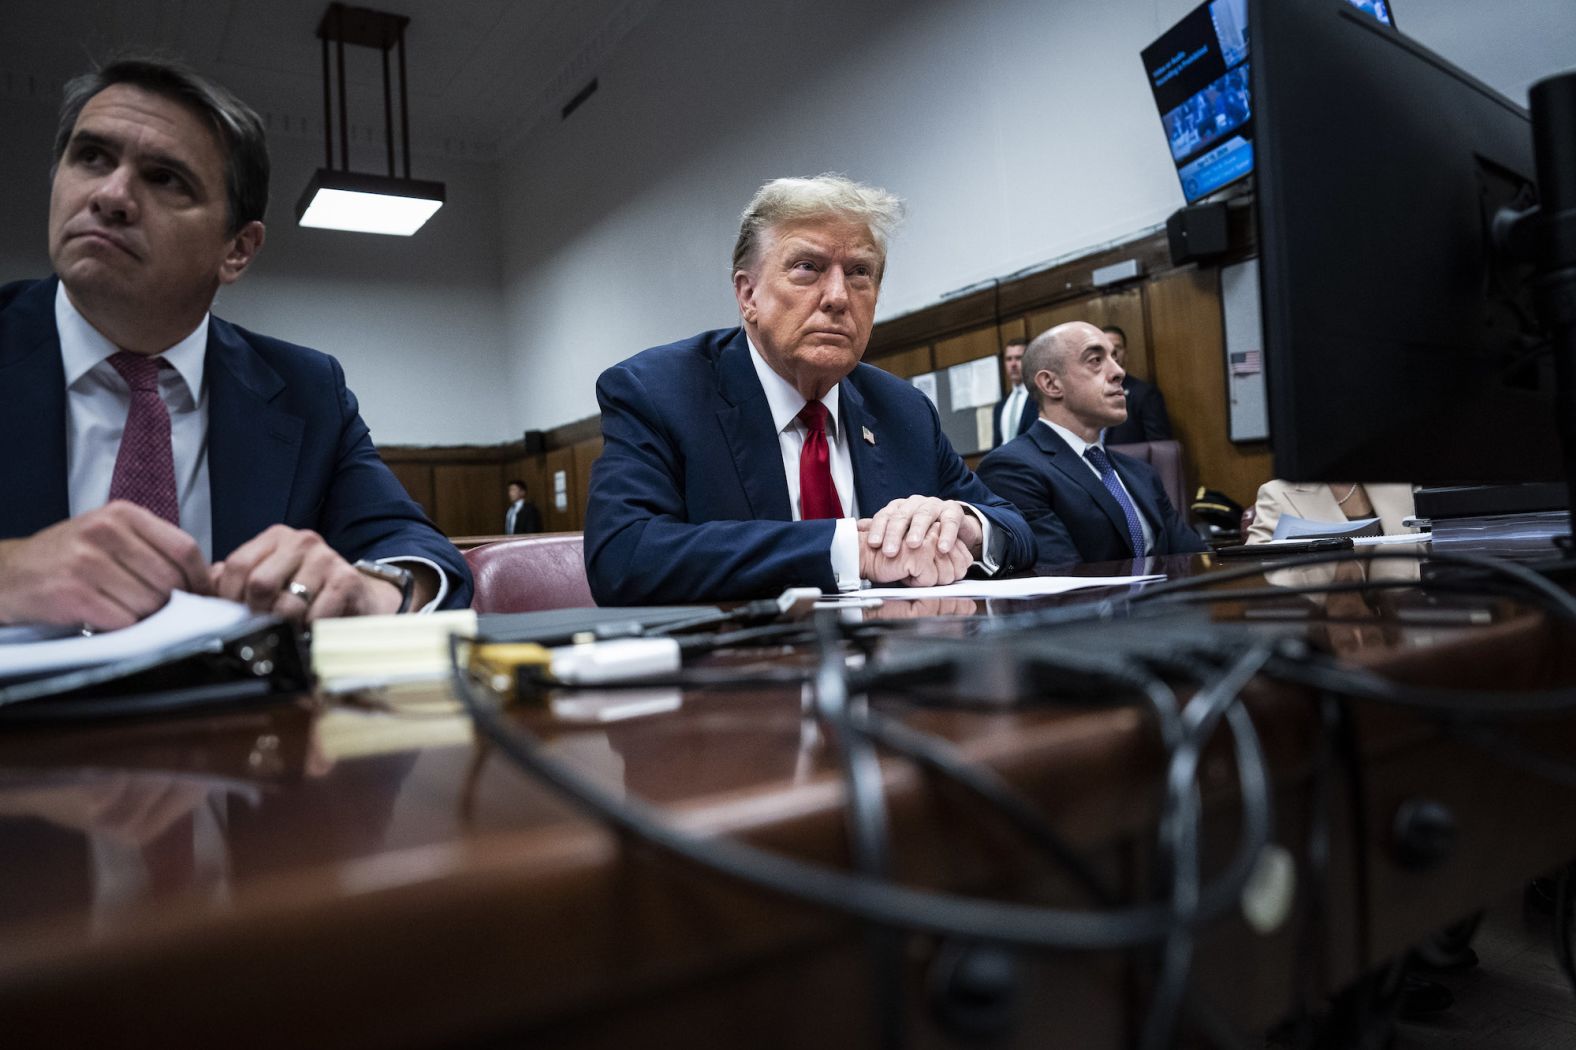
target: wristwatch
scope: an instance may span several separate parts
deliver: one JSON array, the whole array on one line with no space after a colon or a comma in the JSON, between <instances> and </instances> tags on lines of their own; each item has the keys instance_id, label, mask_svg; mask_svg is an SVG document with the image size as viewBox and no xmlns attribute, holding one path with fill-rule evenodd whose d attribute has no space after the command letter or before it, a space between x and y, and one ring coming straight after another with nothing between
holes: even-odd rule
<instances>
[{"instance_id":1,"label":"wristwatch","mask_svg":"<svg viewBox=\"0 0 1576 1050\"><path fill-rule=\"evenodd\" d=\"M394 564L380 563L363 559L354 563L353 567L364 574L394 585L401 590L401 604L396 612L403 613L409 611L413 595L414 577L413 573L407 569Z\"/></svg>"}]
</instances>

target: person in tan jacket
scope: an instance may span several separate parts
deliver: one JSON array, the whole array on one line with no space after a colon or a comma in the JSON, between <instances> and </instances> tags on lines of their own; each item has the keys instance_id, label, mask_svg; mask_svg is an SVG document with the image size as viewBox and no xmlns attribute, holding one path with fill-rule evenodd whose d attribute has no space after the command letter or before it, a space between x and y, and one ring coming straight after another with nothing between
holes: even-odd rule
<instances>
[{"instance_id":1,"label":"person in tan jacket","mask_svg":"<svg viewBox=\"0 0 1576 1050\"><path fill-rule=\"evenodd\" d=\"M1244 542L1252 544L1270 541L1282 514L1291 514L1311 521L1336 522L1378 517L1383 535L1397 535L1415 532L1402 525L1403 519L1414 514L1412 485L1404 483L1301 483L1273 479L1260 487L1255 507L1255 516Z\"/></svg>"}]
</instances>

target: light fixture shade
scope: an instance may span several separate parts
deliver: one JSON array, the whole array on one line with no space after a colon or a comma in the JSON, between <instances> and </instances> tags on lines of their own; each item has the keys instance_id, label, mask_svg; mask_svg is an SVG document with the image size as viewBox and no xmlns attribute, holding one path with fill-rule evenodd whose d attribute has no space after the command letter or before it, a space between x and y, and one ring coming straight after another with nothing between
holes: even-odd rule
<instances>
[{"instance_id":1,"label":"light fixture shade","mask_svg":"<svg viewBox=\"0 0 1576 1050\"><path fill-rule=\"evenodd\" d=\"M318 169L298 202L296 210L299 225L317 228L408 236L420 229L445 201L444 183L374 175L329 169Z\"/></svg>"}]
</instances>

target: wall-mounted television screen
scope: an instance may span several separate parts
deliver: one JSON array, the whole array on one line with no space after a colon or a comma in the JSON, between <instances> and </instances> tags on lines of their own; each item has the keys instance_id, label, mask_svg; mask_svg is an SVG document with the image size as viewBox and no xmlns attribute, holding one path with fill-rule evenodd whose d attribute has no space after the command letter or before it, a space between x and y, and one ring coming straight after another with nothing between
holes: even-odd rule
<instances>
[{"instance_id":1,"label":"wall-mounted television screen","mask_svg":"<svg viewBox=\"0 0 1576 1050\"><path fill-rule=\"evenodd\" d=\"M1253 124L1249 81L1247 0L1206 0L1141 53L1169 146L1188 204L1246 177L1253 169ZM1387 26L1394 24L1387 0L1348 0Z\"/></svg>"}]
</instances>

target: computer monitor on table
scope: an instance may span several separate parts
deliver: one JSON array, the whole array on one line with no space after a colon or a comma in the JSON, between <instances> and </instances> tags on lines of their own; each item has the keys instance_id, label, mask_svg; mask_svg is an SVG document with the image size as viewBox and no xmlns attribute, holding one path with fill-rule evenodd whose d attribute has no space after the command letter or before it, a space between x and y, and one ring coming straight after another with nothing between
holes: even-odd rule
<instances>
[{"instance_id":1,"label":"computer monitor on table","mask_svg":"<svg viewBox=\"0 0 1576 1050\"><path fill-rule=\"evenodd\" d=\"M1456 67L1340 0L1251 0L1250 14L1264 351L1275 475L1302 481L1512 482L1561 478L1562 457L1554 426L1554 370L1533 309L1530 267L1495 250L1490 229L1498 209L1535 202L1533 136L1527 111Z\"/></svg>"}]
</instances>

